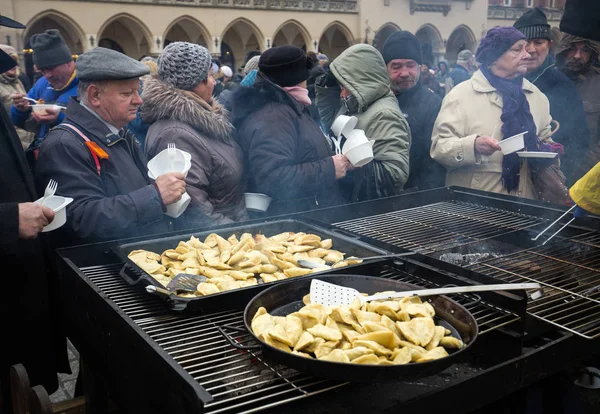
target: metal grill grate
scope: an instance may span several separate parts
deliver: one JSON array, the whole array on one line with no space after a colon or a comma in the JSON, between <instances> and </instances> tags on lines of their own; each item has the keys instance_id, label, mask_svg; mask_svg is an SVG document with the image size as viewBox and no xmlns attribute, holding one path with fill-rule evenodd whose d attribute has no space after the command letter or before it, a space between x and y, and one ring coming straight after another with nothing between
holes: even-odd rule
<instances>
[{"instance_id":1,"label":"metal grill grate","mask_svg":"<svg viewBox=\"0 0 600 414\"><path fill-rule=\"evenodd\" d=\"M263 359L261 351L239 351L228 344L218 331L217 326L229 325L243 327L243 310L233 310L198 316L182 316L169 313L159 299L129 286L119 275L122 264L90 267L80 269L95 285L191 375L213 396L214 401L205 405L205 413L255 412L274 407L344 386L341 382L311 377L281 365L273 365ZM469 304L475 297L468 295L452 295L453 299L467 307L479 323L481 335L519 320L518 316L487 303ZM432 282L401 271L393 266L386 266L381 276L424 287L436 287ZM253 343L250 334L236 334L236 340L245 345Z\"/></svg>"},{"instance_id":2,"label":"metal grill grate","mask_svg":"<svg viewBox=\"0 0 600 414\"><path fill-rule=\"evenodd\" d=\"M510 254L501 258L490 259L466 267L507 282L514 283L526 281L536 281L543 285L545 294L542 298L528 302L527 311L533 316L589 339L600 337L600 234L587 233L577 237L546 246L536 247Z\"/></svg>"},{"instance_id":3,"label":"metal grill grate","mask_svg":"<svg viewBox=\"0 0 600 414\"><path fill-rule=\"evenodd\" d=\"M395 246L412 250L427 254L499 236L516 230L528 228L543 222L541 218L470 203L457 201L430 204L408 209L335 223L334 225L361 235L369 237Z\"/></svg>"}]
</instances>

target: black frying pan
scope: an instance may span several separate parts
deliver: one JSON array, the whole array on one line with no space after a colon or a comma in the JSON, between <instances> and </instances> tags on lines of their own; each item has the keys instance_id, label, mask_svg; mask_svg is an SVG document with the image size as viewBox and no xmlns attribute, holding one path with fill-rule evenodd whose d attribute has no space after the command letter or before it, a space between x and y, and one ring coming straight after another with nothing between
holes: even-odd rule
<instances>
[{"instance_id":1,"label":"black frying pan","mask_svg":"<svg viewBox=\"0 0 600 414\"><path fill-rule=\"evenodd\" d=\"M469 349L476 339L478 332L478 325L472 314L462 306L445 296L433 296L428 299L436 312L435 323L449 329L454 337L461 339L465 345L461 350L448 350L449 356L441 359L429 362L390 366L366 365L330 362L307 358L282 351L263 342L255 337L251 329L252 318L260 307L265 307L270 314L276 316L285 316L298 310L304 306L301 298L309 292L311 279L315 278L343 286L355 288L362 293L372 294L383 291L401 291L418 289L418 287L394 280L375 277L352 275L316 275L312 277L307 277L276 285L258 294L250 301L245 309L244 316L245 327L261 345L251 346L243 346L221 331L232 344L241 349L258 348L263 347L265 356L292 368L318 376L347 381L364 382L373 382L387 380L415 378L435 374L447 368Z\"/></svg>"}]
</instances>

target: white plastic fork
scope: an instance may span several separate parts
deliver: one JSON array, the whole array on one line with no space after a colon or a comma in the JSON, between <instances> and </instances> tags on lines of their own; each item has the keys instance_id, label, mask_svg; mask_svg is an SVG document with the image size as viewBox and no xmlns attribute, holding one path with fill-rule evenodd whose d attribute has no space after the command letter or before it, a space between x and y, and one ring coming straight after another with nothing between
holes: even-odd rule
<instances>
[{"instance_id":1,"label":"white plastic fork","mask_svg":"<svg viewBox=\"0 0 600 414\"><path fill-rule=\"evenodd\" d=\"M174 143L168 143L167 149L168 147L168 153L169 165L170 171L174 171L174 164L173 166L175 156L176 154L176 147Z\"/></svg>"},{"instance_id":2,"label":"white plastic fork","mask_svg":"<svg viewBox=\"0 0 600 414\"><path fill-rule=\"evenodd\" d=\"M51 179L50 180L48 184L45 189L43 199L42 197L41 205L43 206L46 199L49 197L54 195L57 189L58 184L55 180Z\"/></svg>"}]
</instances>

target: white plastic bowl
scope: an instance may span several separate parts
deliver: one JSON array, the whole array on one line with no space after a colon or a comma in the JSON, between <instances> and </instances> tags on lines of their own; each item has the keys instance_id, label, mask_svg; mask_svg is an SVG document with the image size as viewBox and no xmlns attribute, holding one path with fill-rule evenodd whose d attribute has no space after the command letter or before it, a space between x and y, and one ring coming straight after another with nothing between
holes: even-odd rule
<instances>
[{"instance_id":1,"label":"white plastic bowl","mask_svg":"<svg viewBox=\"0 0 600 414\"><path fill-rule=\"evenodd\" d=\"M502 149L502 154L507 155L521 150L525 147L524 140L524 135L528 132L524 132L502 140L497 143Z\"/></svg>"},{"instance_id":2,"label":"white plastic bowl","mask_svg":"<svg viewBox=\"0 0 600 414\"><path fill-rule=\"evenodd\" d=\"M30 105L33 111L34 112L40 114L46 114L46 109L57 110L61 110L66 108L63 107L58 105L52 104L32 104L34 105Z\"/></svg>"},{"instance_id":3,"label":"white plastic bowl","mask_svg":"<svg viewBox=\"0 0 600 414\"><path fill-rule=\"evenodd\" d=\"M186 177L191 167L191 155L187 152L177 149L175 150L176 154L173 161L173 168L171 169L168 157L168 149L165 149L158 154L151 160L147 164L149 178L154 180L161 175L170 172L182 172Z\"/></svg>"},{"instance_id":4,"label":"white plastic bowl","mask_svg":"<svg viewBox=\"0 0 600 414\"><path fill-rule=\"evenodd\" d=\"M354 128L358 122L358 118L351 116L341 115L336 118L331 127L331 130L335 135L338 139L341 135L347 136Z\"/></svg>"},{"instance_id":5,"label":"white plastic bowl","mask_svg":"<svg viewBox=\"0 0 600 414\"><path fill-rule=\"evenodd\" d=\"M53 221L43 228L42 232L47 232L52 231L61 227L66 223L67 214L66 213L66 208L73 200L72 198L53 195L46 198L42 204L43 197L39 199L34 202L36 204L40 204L49 208L53 210L55 214Z\"/></svg>"},{"instance_id":6,"label":"white plastic bowl","mask_svg":"<svg viewBox=\"0 0 600 414\"><path fill-rule=\"evenodd\" d=\"M189 205L191 201L191 197L186 192L182 196L180 200L174 203L170 204L166 206L166 210L167 210L165 214L169 216L174 218L178 218L185 211Z\"/></svg>"},{"instance_id":7,"label":"white plastic bowl","mask_svg":"<svg viewBox=\"0 0 600 414\"><path fill-rule=\"evenodd\" d=\"M347 139L342 149L342 154L346 154L349 150L361 144L367 143L370 140L365 136L364 130L358 129L354 129L347 135L345 135Z\"/></svg>"},{"instance_id":8,"label":"white plastic bowl","mask_svg":"<svg viewBox=\"0 0 600 414\"><path fill-rule=\"evenodd\" d=\"M271 197L261 193L244 193L246 209L250 211L265 212L267 211L271 201L272 201Z\"/></svg>"},{"instance_id":9,"label":"white plastic bowl","mask_svg":"<svg viewBox=\"0 0 600 414\"><path fill-rule=\"evenodd\" d=\"M347 151L345 155L355 168L361 167L372 161L374 157L372 148L375 141L373 140L364 143L356 146Z\"/></svg>"}]
</instances>

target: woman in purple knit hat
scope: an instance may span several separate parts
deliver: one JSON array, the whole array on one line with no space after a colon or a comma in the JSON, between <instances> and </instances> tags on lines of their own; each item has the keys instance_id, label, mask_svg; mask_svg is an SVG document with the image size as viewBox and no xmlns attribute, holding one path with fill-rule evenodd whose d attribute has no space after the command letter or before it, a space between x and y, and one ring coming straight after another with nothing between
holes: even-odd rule
<instances>
[{"instance_id":1,"label":"woman in purple knit hat","mask_svg":"<svg viewBox=\"0 0 600 414\"><path fill-rule=\"evenodd\" d=\"M516 152L504 156L498 141L526 131L524 138L525 147L522 151L534 152L561 151L562 147L551 140L551 119L548 99L538 88L523 77L527 71L526 59L530 57L526 50L527 41L524 35L513 27L498 27L490 30L481 41L475 56L481 67L470 79L455 87L444 100L434 128L432 139L431 156L447 168L446 184L535 199L536 195L531 178L530 164L535 158L522 158Z\"/></svg>"}]
</instances>

